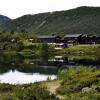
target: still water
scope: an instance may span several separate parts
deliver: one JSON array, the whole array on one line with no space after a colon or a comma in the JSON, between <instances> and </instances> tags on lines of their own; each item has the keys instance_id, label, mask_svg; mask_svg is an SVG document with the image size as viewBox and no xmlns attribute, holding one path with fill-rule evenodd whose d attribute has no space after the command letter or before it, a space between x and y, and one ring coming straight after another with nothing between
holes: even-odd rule
<instances>
[{"instance_id":1,"label":"still water","mask_svg":"<svg viewBox=\"0 0 100 100\"><path fill-rule=\"evenodd\" d=\"M6 56L2 55L4 56L0 56L0 83L4 83L17 84L24 84L37 82L42 81L48 80L46 79L53 80L57 78L58 77L56 77L58 69L56 66L49 65L46 61L46 63L44 63L39 60L37 61L36 59L30 58L25 58L21 56Z\"/></svg>"},{"instance_id":2,"label":"still water","mask_svg":"<svg viewBox=\"0 0 100 100\"><path fill-rule=\"evenodd\" d=\"M64 67L64 68L67 67L82 65L93 66L99 67L100 63L100 59L98 57L90 56L92 57L83 56L67 57L57 56L53 58L49 59L45 61L41 61L38 59L29 58L25 58L21 56L8 56L2 55L4 56L0 56L0 82L2 83L19 84L33 83L35 82L44 81L48 79L53 80L57 78L57 74L58 70Z\"/></svg>"},{"instance_id":3,"label":"still water","mask_svg":"<svg viewBox=\"0 0 100 100\"><path fill-rule=\"evenodd\" d=\"M32 83L40 81L48 80L46 79L50 78L52 80L56 79L56 75L49 75L37 73L28 73L20 72L16 70L14 71L11 70L7 72L1 75L0 74L1 83L5 83L18 84Z\"/></svg>"}]
</instances>

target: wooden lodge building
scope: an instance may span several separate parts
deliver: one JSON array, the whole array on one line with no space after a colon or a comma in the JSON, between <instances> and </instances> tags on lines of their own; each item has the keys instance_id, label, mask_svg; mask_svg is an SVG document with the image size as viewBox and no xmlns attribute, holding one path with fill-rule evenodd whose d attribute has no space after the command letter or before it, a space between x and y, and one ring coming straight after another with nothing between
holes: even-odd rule
<instances>
[{"instance_id":1,"label":"wooden lodge building","mask_svg":"<svg viewBox=\"0 0 100 100\"><path fill-rule=\"evenodd\" d=\"M64 36L64 39L68 45L72 45L83 44L100 44L100 36L98 35L94 35L80 34L68 34Z\"/></svg>"},{"instance_id":2,"label":"wooden lodge building","mask_svg":"<svg viewBox=\"0 0 100 100\"><path fill-rule=\"evenodd\" d=\"M64 40L66 44L67 42L67 45L72 45L79 44L83 34L68 34L64 36Z\"/></svg>"},{"instance_id":3,"label":"wooden lodge building","mask_svg":"<svg viewBox=\"0 0 100 100\"><path fill-rule=\"evenodd\" d=\"M98 35L94 35L80 34L67 34L62 38L59 36L38 36L38 37L33 39L31 38L30 37L29 41L35 43L33 42L38 43L49 43L47 44L52 43L63 45L62 44L65 46L71 45L86 44L100 44L100 36Z\"/></svg>"},{"instance_id":4,"label":"wooden lodge building","mask_svg":"<svg viewBox=\"0 0 100 100\"><path fill-rule=\"evenodd\" d=\"M29 41L35 43L33 42L40 43L60 43L61 39L61 37L59 36L39 36L36 38L30 38L28 39Z\"/></svg>"},{"instance_id":5,"label":"wooden lodge building","mask_svg":"<svg viewBox=\"0 0 100 100\"><path fill-rule=\"evenodd\" d=\"M48 43L59 43L61 39L61 37L59 36L40 36L37 38L37 42Z\"/></svg>"}]
</instances>

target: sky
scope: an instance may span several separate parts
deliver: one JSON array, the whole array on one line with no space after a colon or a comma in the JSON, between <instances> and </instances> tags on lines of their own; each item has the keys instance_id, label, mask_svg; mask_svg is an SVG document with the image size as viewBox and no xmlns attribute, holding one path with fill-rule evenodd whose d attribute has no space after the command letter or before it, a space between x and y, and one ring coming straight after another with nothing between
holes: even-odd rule
<instances>
[{"instance_id":1,"label":"sky","mask_svg":"<svg viewBox=\"0 0 100 100\"><path fill-rule=\"evenodd\" d=\"M14 19L23 15L30 14L34 14L46 12L58 11L71 9L74 8L81 6L100 6L100 0L0 0L0 14L3 15L7 16L13 19Z\"/></svg>"}]
</instances>

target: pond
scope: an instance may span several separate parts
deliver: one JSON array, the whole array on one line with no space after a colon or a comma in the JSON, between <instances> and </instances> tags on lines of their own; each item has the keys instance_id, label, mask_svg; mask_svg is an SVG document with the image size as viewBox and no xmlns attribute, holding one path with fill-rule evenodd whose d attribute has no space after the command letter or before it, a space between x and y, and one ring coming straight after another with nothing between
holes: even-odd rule
<instances>
[{"instance_id":1,"label":"pond","mask_svg":"<svg viewBox=\"0 0 100 100\"><path fill-rule=\"evenodd\" d=\"M57 78L56 76L57 74L58 68L56 66L52 66L47 64L47 62L45 63L44 64L39 61L35 60L37 59L25 58L24 57L17 55L18 56L14 56L8 55L10 56L4 55L2 56L0 56L0 82L3 83L18 84L23 84L32 83L40 81L44 81L48 79L51 80L53 80ZM45 65L46 63L47 65Z\"/></svg>"},{"instance_id":2,"label":"pond","mask_svg":"<svg viewBox=\"0 0 100 100\"><path fill-rule=\"evenodd\" d=\"M1 83L5 83L16 84L23 84L36 82L40 81L44 81L48 79L48 78L52 80L57 78L56 77L55 75L49 75L37 73L26 73L20 72L16 70L14 71L10 70L10 71L5 73L1 75L0 74Z\"/></svg>"},{"instance_id":3,"label":"pond","mask_svg":"<svg viewBox=\"0 0 100 100\"><path fill-rule=\"evenodd\" d=\"M48 79L51 80L53 80L57 78L57 73L60 68L67 67L82 65L90 66L94 66L99 67L100 63L100 59L98 57L92 56L67 56L69 57L56 56L45 61L41 60L43 61L39 60L41 59L26 58L19 55L14 56L8 55L10 56L5 55L1 55L0 58L0 82L2 83L19 84L24 84L37 82L42 81L44 81Z\"/></svg>"}]
</instances>

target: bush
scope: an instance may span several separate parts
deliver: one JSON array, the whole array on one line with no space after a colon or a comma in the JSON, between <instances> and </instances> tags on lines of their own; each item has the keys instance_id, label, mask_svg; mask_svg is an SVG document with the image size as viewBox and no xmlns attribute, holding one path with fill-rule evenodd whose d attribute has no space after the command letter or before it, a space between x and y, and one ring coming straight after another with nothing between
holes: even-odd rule
<instances>
[{"instance_id":1,"label":"bush","mask_svg":"<svg viewBox=\"0 0 100 100\"><path fill-rule=\"evenodd\" d=\"M78 67L74 67L73 69L73 67L65 69L60 70L58 74L59 79L63 80L62 81L61 86L57 89L57 93L63 95L67 94L71 94L79 92L83 89L81 88L87 87L91 87L93 85L98 85L98 86L100 85L100 81L99 76L100 78L100 73L96 68L88 67L80 66Z\"/></svg>"},{"instance_id":2,"label":"bush","mask_svg":"<svg viewBox=\"0 0 100 100\"><path fill-rule=\"evenodd\" d=\"M6 84L4 83L5 84L0 84L0 91L2 92L13 91L13 85Z\"/></svg>"},{"instance_id":3,"label":"bush","mask_svg":"<svg viewBox=\"0 0 100 100\"><path fill-rule=\"evenodd\" d=\"M82 66L78 66L76 67L72 67L65 69L59 70L58 73L58 78L61 79L66 80L70 80L76 75L84 73L95 72L96 70L95 66L94 68L90 67L86 66L88 67Z\"/></svg>"},{"instance_id":4,"label":"bush","mask_svg":"<svg viewBox=\"0 0 100 100\"><path fill-rule=\"evenodd\" d=\"M39 86L33 86L29 87L24 89L25 88L21 88L17 89L16 96L21 100L59 100L55 95L50 93L46 88Z\"/></svg>"},{"instance_id":5,"label":"bush","mask_svg":"<svg viewBox=\"0 0 100 100\"><path fill-rule=\"evenodd\" d=\"M86 87L90 87L95 84L99 84L100 80L96 79L88 79L86 80L77 80L76 83L69 84L68 86L68 84L64 84L57 89L57 93L60 94L67 94L72 93L79 92L83 89L82 88Z\"/></svg>"}]
</instances>

